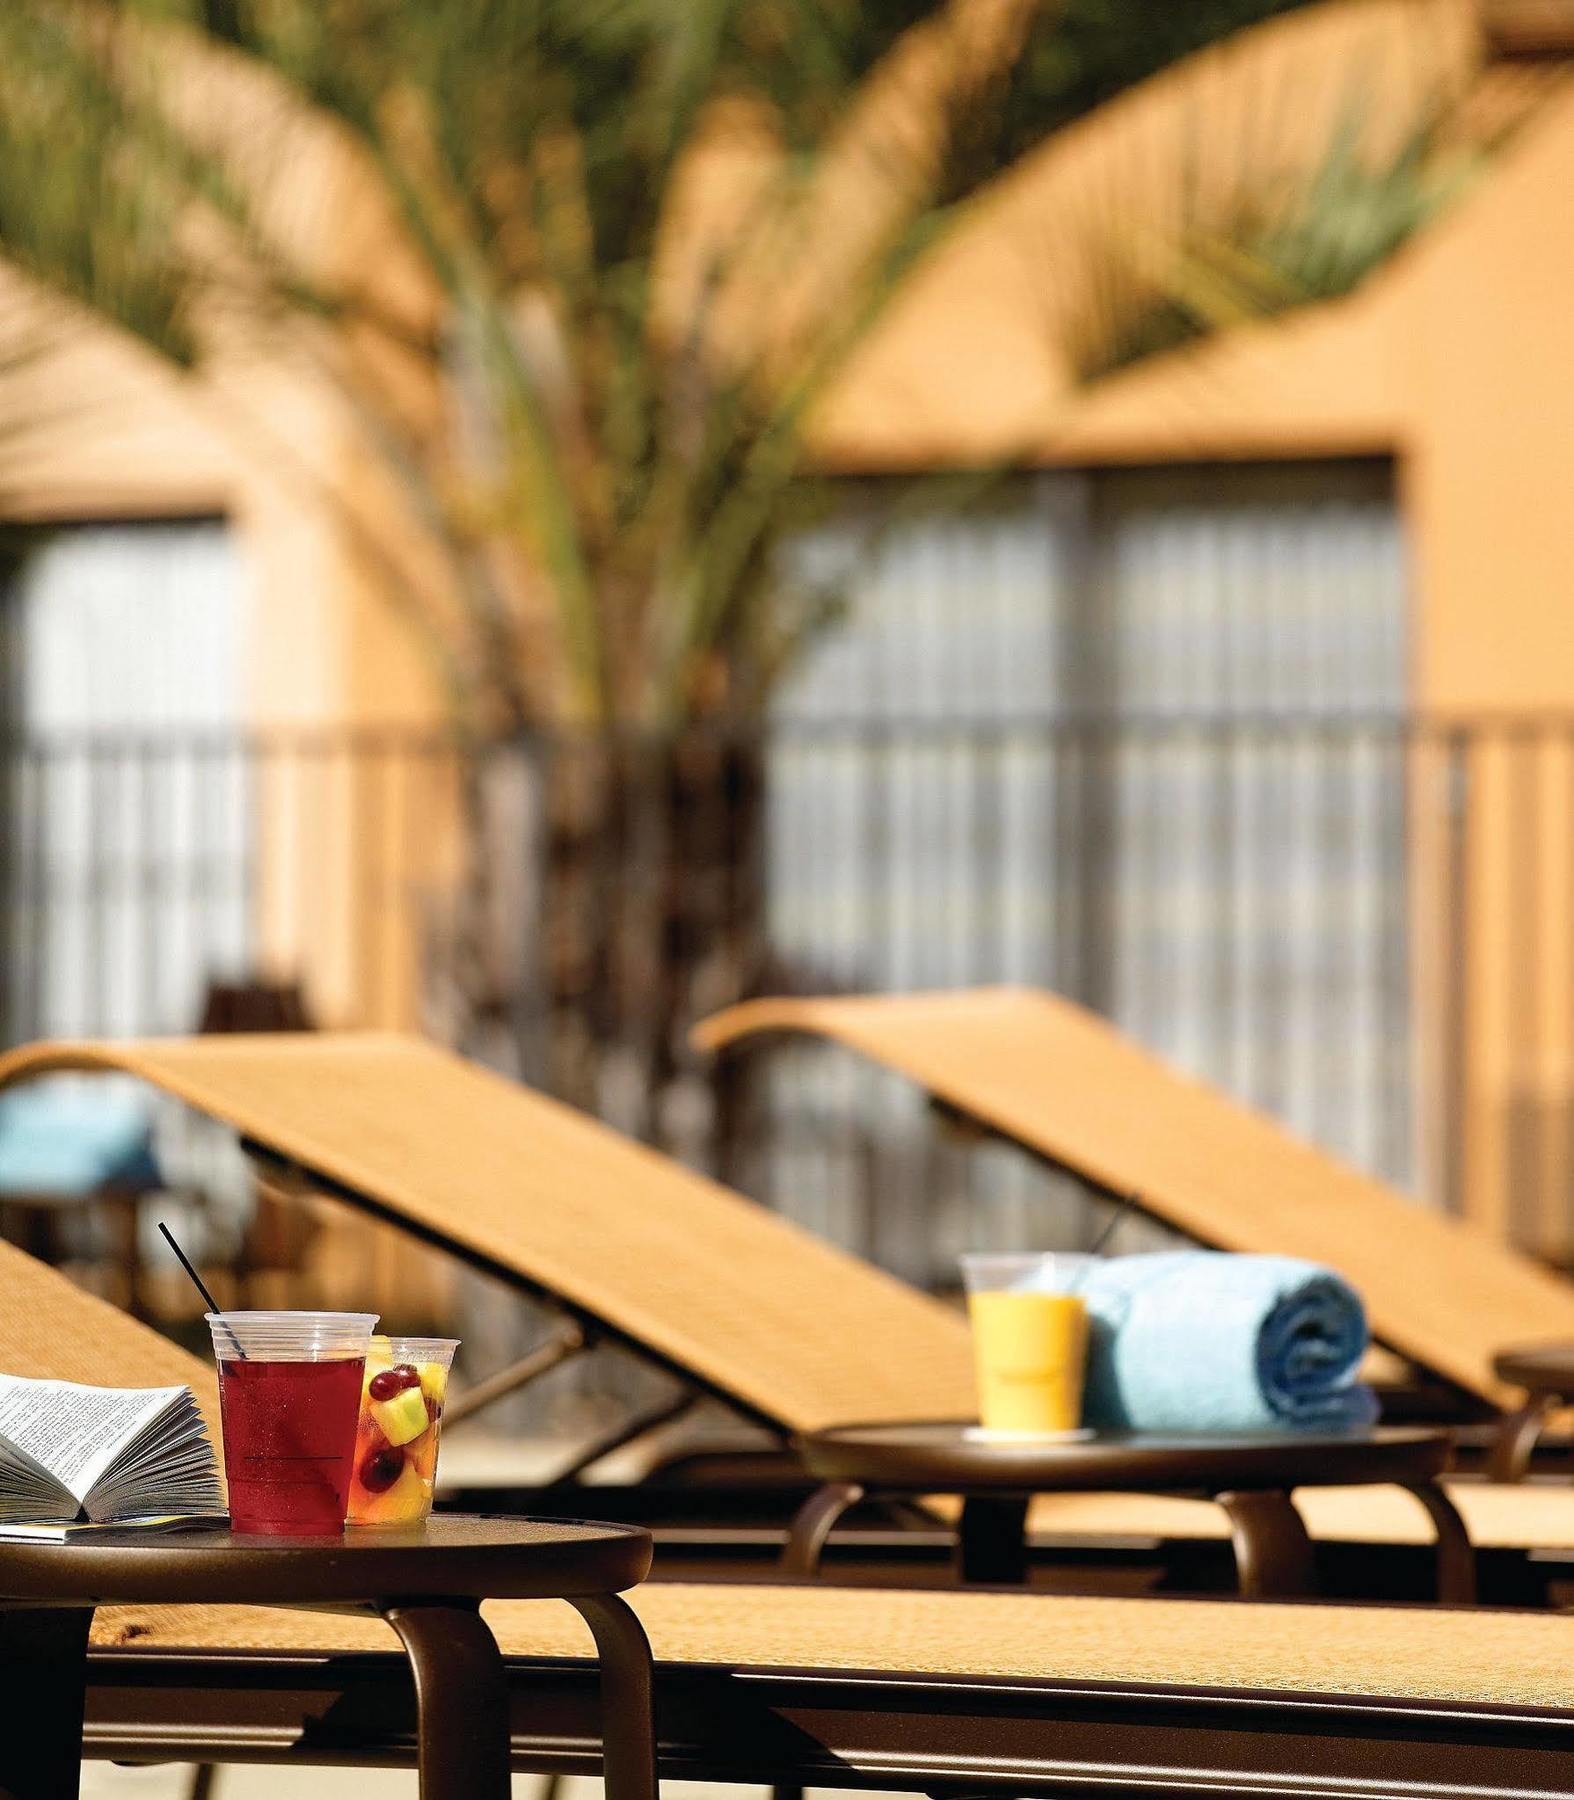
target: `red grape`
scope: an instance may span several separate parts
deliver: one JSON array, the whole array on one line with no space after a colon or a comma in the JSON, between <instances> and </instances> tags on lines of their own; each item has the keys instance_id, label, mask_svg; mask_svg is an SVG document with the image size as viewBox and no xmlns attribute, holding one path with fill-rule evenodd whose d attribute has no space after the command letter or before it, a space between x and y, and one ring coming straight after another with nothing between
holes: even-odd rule
<instances>
[{"instance_id":1,"label":"red grape","mask_svg":"<svg viewBox=\"0 0 1574 1800\"><path fill-rule=\"evenodd\" d=\"M407 1363L395 1366L389 1373L397 1379L398 1385L394 1392L420 1386L421 1380L418 1368Z\"/></svg>"},{"instance_id":2,"label":"red grape","mask_svg":"<svg viewBox=\"0 0 1574 1800\"><path fill-rule=\"evenodd\" d=\"M395 1368L381 1371L373 1376L368 1384L368 1392L371 1398L380 1402L390 1400L408 1384L402 1378L401 1369Z\"/></svg>"},{"instance_id":3,"label":"red grape","mask_svg":"<svg viewBox=\"0 0 1574 1800\"><path fill-rule=\"evenodd\" d=\"M403 1469L405 1458L403 1448L385 1445L372 1451L363 1461L359 1473L360 1484L369 1492L380 1493L392 1487Z\"/></svg>"}]
</instances>

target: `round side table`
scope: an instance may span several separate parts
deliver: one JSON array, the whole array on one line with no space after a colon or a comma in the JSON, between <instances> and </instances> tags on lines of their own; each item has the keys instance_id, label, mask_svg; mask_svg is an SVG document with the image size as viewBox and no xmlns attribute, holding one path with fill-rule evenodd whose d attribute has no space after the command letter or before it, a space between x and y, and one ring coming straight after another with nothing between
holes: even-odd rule
<instances>
[{"instance_id":1,"label":"round side table","mask_svg":"<svg viewBox=\"0 0 1574 1800\"><path fill-rule=\"evenodd\" d=\"M1574 1345L1562 1344L1506 1351L1494 1357L1493 1368L1498 1379L1527 1391L1525 1401L1500 1422L1489 1456L1489 1474L1494 1481L1517 1482L1525 1478L1534 1449L1550 1413L1574 1398Z\"/></svg>"},{"instance_id":2,"label":"round side table","mask_svg":"<svg viewBox=\"0 0 1574 1800\"><path fill-rule=\"evenodd\" d=\"M1293 1489L1306 1486L1393 1484L1410 1490L1429 1513L1438 1539L1438 1598L1467 1605L1475 1595L1474 1553L1463 1521L1437 1480L1451 1462L1452 1442L1443 1432L1393 1428L1323 1436L1288 1432L1234 1437L1109 1434L1078 1442L976 1440L961 1423L844 1426L800 1439L798 1452L822 1485L802 1506L791 1528L781 1564L787 1573L813 1574L830 1531L848 1509L870 1494L952 1493L965 1498L958 1544L962 1579L1021 1584L1027 1577L1025 1530L1029 1498L1041 1492L1134 1491L1204 1497L1217 1501L1229 1519L1241 1592L1254 1597L1302 1597L1316 1591L1311 1541L1290 1497Z\"/></svg>"},{"instance_id":3,"label":"round side table","mask_svg":"<svg viewBox=\"0 0 1574 1800\"><path fill-rule=\"evenodd\" d=\"M381 1615L400 1636L415 1679L420 1792L424 1800L508 1800L510 1780L508 1709L504 1661L478 1606L486 1598L562 1598L577 1609L591 1627L601 1664L605 1777L609 1800L654 1800L656 1792L651 1652L639 1619L617 1595L642 1581L651 1567L652 1539L644 1530L617 1525L440 1515L409 1531L360 1529L329 1537L251 1537L218 1528L162 1535L131 1531L97 1533L59 1544L0 1540L0 1676L10 1716L29 1726L0 1733L0 1800L74 1795L78 1792L88 1636L95 1606L108 1603L272 1605Z\"/></svg>"}]
</instances>

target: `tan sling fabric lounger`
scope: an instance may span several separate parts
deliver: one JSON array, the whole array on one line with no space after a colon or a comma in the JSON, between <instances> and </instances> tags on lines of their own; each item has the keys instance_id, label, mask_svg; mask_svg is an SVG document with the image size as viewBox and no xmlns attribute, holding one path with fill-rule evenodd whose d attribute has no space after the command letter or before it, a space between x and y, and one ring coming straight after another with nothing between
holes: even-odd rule
<instances>
[{"instance_id":1,"label":"tan sling fabric lounger","mask_svg":"<svg viewBox=\"0 0 1574 1800\"><path fill-rule=\"evenodd\" d=\"M968 1416L974 1400L965 1327L952 1311L575 1112L418 1040L377 1036L182 1039L158 1044L42 1046L0 1058L0 1085L46 1067L127 1069L373 1202L372 1209L529 1278L793 1431L837 1420ZM1225 1535L1223 1515L1209 1503L1136 1496L1063 1496L1041 1503L1034 1527L1056 1535L1156 1539ZM1464 1484L1453 1489L1477 1544L1556 1551L1574 1547L1574 1493L1523 1488L1492 1495ZM1313 1534L1357 1542L1431 1543L1431 1525L1402 1491L1363 1488L1309 1492L1301 1498ZM180 1373L156 1378L213 1385L210 1371L166 1346ZM144 1333L121 1315L50 1277L65 1294L105 1315L119 1332ZM86 1352L70 1377L104 1380ZM86 1343L88 1332L61 1333L60 1344ZM17 1325L20 1355L33 1339ZM29 1369L0 1353L0 1368Z\"/></svg>"},{"instance_id":2,"label":"tan sling fabric lounger","mask_svg":"<svg viewBox=\"0 0 1574 1800\"><path fill-rule=\"evenodd\" d=\"M1569 1744L1574 1721L1574 1620L1551 1615L1428 1612L776 1588L649 1588L631 1595L653 1640L662 1774L677 1779L919 1791L1123 1797L1238 1794L1407 1795L1412 1800L1516 1800L1574 1793ZM410 1760L409 1687L384 1627L341 1618L119 1609L101 1618L90 1663L86 1741L91 1754L145 1760L211 1756L282 1763ZM516 1768L594 1773L600 1750L600 1711L587 1649L565 1607L509 1605L485 1609L510 1662L510 1731Z\"/></svg>"},{"instance_id":3,"label":"tan sling fabric lounger","mask_svg":"<svg viewBox=\"0 0 1574 1800\"><path fill-rule=\"evenodd\" d=\"M874 1417L900 1419L969 1415L975 1402L966 1326L949 1308L583 1115L418 1038L316 1034L35 1046L0 1057L0 1086L46 1070L116 1069L140 1077L358 1198L371 1209L541 1288L772 1425L798 1431Z\"/></svg>"},{"instance_id":4,"label":"tan sling fabric lounger","mask_svg":"<svg viewBox=\"0 0 1574 1800\"><path fill-rule=\"evenodd\" d=\"M966 1329L953 1312L775 1218L750 1202L554 1102L413 1038L316 1035L33 1047L0 1059L0 1085L46 1068L117 1068L132 1072L371 1201L374 1210L547 1287L793 1431L837 1420L968 1416L974 1404ZM1224 1536L1224 1516L1209 1502L1104 1495L1055 1497L1039 1503L1034 1528L1057 1535L1151 1539ZM1574 1492L1521 1488L1491 1493L1461 1484L1453 1490L1478 1545L1558 1550L1574 1547ZM1301 1500L1314 1535L1357 1542L1431 1543L1431 1524L1399 1489L1309 1491ZM92 1306L116 1333L150 1334L51 1275L59 1305ZM146 1378L190 1381L211 1395L212 1373L154 1337L181 1373ZM18 1358L58 1341L14 1326ZM0 1324L0 1367L31 1372L11 1351ZM99 1380L86 1351L64 1374ZM84 1345L93 1333L62 1331L59 1345Z\"/></svg>"},{"instance_id":5,"label":"tan sling fabric lounger","mask_svg":"<svg viewBox=\"0 0 1574 1800\"><path fill-rule=\"evenodd\" d=\"M1289 1254L1331 1265L1362 1291L1377 1339L1420 1365L1497 1404L1512 1396L1492 1373L1492 1355L1511 1344L1574 1339L1574 1284L1555 1277L1479 1230L1428 1209L1304 1142L1270 1119L1175 1071L1084 1008L1038 990L989 989L906 996L761 1000L723 1012L700 1027L699 1041L714 1049L761 1031L789 1031L831 1038L916 1081L938 1098L1114 1194L1136 1194L1143 1208L1203 1244L1232 1250Z\"/></svg>"},{"instance_id":6,"label":"tan sling fabric lounger","mask_svg":"<svg viewBox=\"0 0 1574 1800\"><path fill-rule=\"evenodd\" d=\"M173 1386L190 1385L218 1446L218 1396L214 1367L195 1358L107 1302L81 1290L67 1278L0 1239L0 1372L38 1379L68 1380L91 1385Z\"/></svg>"},{"instance_id":7,"label":"tan sling fabric lounger","mask_svg":"<svg viewBox=\"0 0 1574 1800\"><path fill-rule=\"evenodd\" d=\"M1030 1595L653 1582L627 1595L647 1628L658 1663L897 1671L957 1678L1123 1681L1574 1706L1574 1616L1529 1612L1400 1609ZM312 1652L397 1650L397 1640L383 1622L260 1608L107 1607L95 1621L94 1644L160 1651L294 1650ZM494 1602L482 1607L506 1653L517 1656L589 1656L590 1640L571 1611L553 1602Z\"/></svg>"},{"instance_id":8,"label":"tan sling fabric lounger","mask_svg":"<svg viewBox=\"0 0 1574 1800\"><path fill-rule=\"evenodd\" d=\"M1102 1493L1040 1495L1029 1512L1029 1532L1046 1539L1082 1544L1091 1540L1157 1542L1228 1538L1230 1526L1221 1508L1207 1500L1157 1495ZM1543 1556L1574 1552L1574 1487L1563 1481L1511 1485L1463 1479L1444 1482L1449 1494L1464 1519L1473 1545L1479 1550L1532 1550ZM1430 1545L1436 1540L1432 1525L1417 1501L1402 1489L1391 1487L1328 1487L1297 1490L1294 1500L1311 1536L1318 1541L1367 1545ZM936 1507L949 1512L955 1503L936 1502Z\"/></svg>"},{"instance_id":9,"label":"tan sling fabric lounger","mask_svg":"<svg viewBox=\"0 0 1574 1800\"><path fill-rule=\"evenodd\" d=\"M1207 1764L1207 1792L1239 1790L1274 1775L1274 1792L1346 1780L1345 1792L1516 1794L1566 1792L1567 1745L1574 1707L1574 1619L1558 1615L839 1590L832 1587L651 1586L632 1596L654 1643L660 1728L668 1767L730 1781L816 1773L840 1786L945 1785L945 1777L1020 1784L1016 1792L1087 1783L1100 1758L1105 1791L1176 1789ZM410 1678L388 1627L375 1620L250 1608L104 1607L94 1621L85 1745L90 1754L153 1761L187 1757L332 1763L410 1759ZM0 1368L49 1376L146 1383L186 1380L211 1403L212 1377L201 1364L17 1250L0 1244ZM484 1609L507 1656L524 1659L510 1717L519 1760L548 1768L594 1761L599 1710L584 1682L591 1648L566 1606L502 1602Z\"/></svg>"},{"instance_id":10,"label":"tan sling fabric lounger","mask_svg":"<svg viewBox=\"0 0 1574 1800\"><path fill-rule=\"evenodd\" d=\"M952 1595L859 1589L654 1585L633 1596L661 1663L856 1670L967 1678L1116 1681L1574 1707L1574 1617L1319 1607L1014 1595ZM188 1382L206 1403L214 1399L210 1368L12 1247L0 1243L0 1369L77 1381ZM121 1607L103 1608L94 1625L95 1648L161 1656L179 1652L397 1652L393 1633L381 1622L255 1607ZM548 1602L501 1602L485 1609L510 1656L581 1658L592 1648L571 1612Z\"/></svg>"}]
</instances>

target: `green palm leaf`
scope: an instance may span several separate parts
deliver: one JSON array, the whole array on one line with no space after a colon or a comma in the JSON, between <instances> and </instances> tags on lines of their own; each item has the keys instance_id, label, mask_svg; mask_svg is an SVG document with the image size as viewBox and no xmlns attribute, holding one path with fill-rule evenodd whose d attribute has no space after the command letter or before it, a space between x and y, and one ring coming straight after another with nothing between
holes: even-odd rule
<instances>
[{"instance_id":1,"label":"green palm leaf","mask_svg":"<svg viewBox=\"0 0 1574 1800\"><path fill-rule=\"evenodd\" d=\"M714 709L754 707L802 638L835 613L839 598L792 579L782 546L830 497L805 461L815 411L922 262L988 183L1049 130L1175 54L1285 0L1200 0L1157 21L1148 0L796 0L8 0L0 10L0 250L33 277L131 332L203 385L237 353L290 359L339 391L348 419L432 552L419 582L385 548L380 522L347 494L331 497L392 600L434 649L455 704L473 722L668 725ZM1104 276L1104 366L1334 288L1390 253L1455 191L1428 139L1400 144L1376 174L1352 124L1297 193L1244 193L1234 214L1202 216L1146 283ZM376 257L335 257L336 230L302 230L296 187L322 157L387 221ZM723 183L731 227L698 241L695 184Z\"/></svg>"}]
</instances>

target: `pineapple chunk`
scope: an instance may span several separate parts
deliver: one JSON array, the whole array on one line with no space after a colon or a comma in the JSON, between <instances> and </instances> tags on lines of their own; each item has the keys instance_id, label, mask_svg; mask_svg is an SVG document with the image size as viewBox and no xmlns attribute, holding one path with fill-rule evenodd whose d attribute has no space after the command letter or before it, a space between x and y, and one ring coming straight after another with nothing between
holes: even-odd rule
<instances>
[{"instance_id":1,"label":"pineapple chunk","mask_svg":"<svg viewBox=\"0 0 1574 1800\"><path fill-rule=\"evenodd\" d=\"M448 1370L444 1364L436 1362L426 1362L419 1365L422 1394L436 1407L441 1408L445 1398Z\"/></svg>"},{"instance_id":2,"label":"pineapple chunk","mask_svg":"<svg viewBox=\"0 0 1574 1800\"><path fill-rule=\"evenodd\" d=\"M419 1386L402 1390L389 1400L368 1399L367 1406L371 1417L390 1445L398 1447L409 1443L426 1431L429 1423L424 1393Z\"/></svg>"},{"instance_id":3,"label":"pineapple chunk","mask_svg":"<svg viewBox=\"0 0 1574 1800\"><path fill-rule=\"evenodd\" d=\"M413 1464L407 1463L392 1486L380 1495L358 1488L352 1491L351 1506L352 1522L365 1525L393 1525L422 1519L430 1501L430 1485Z\"/></svg>"}]
</instances>

